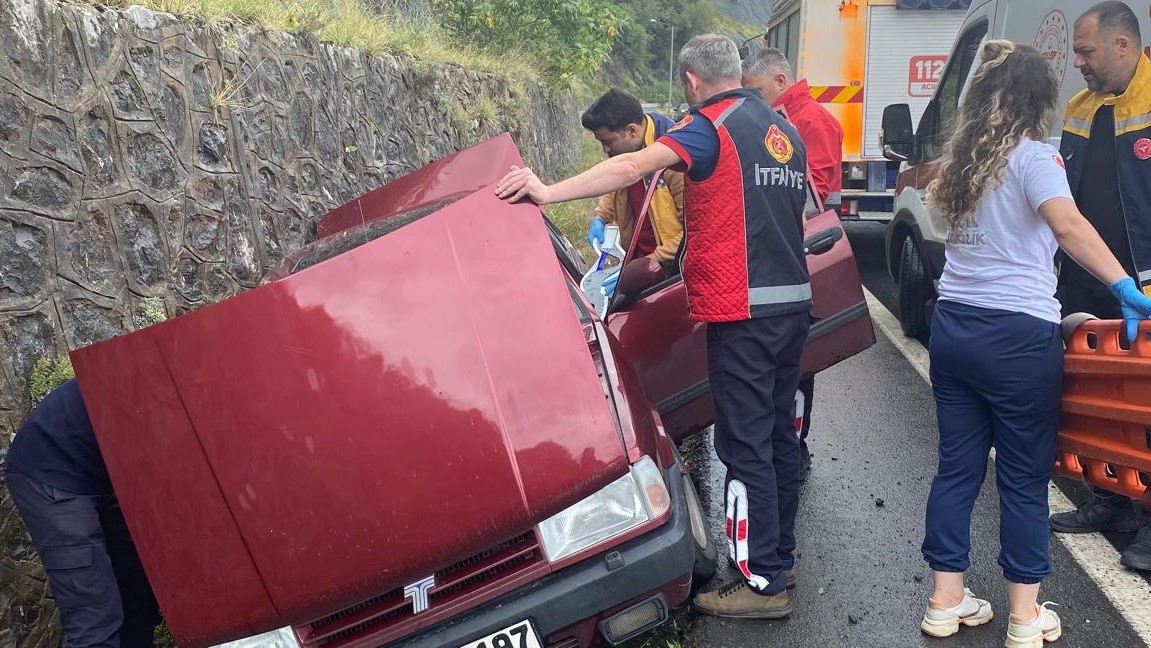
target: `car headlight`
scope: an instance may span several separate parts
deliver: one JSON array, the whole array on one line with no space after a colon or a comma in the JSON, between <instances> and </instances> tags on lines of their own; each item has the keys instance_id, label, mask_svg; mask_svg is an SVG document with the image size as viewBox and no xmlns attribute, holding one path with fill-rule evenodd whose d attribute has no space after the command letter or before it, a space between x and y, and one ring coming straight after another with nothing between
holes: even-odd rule
<instances>
[{"instance_id":1,"label":"car headlight","mask_svg":"<svg viewBox=\"0 0 1151 648\"><path fill-rule=\"evenodd\" d=\"M285 627L273 631L217 645L212 648L301 648L295 633L291 627Z\"/></svg>"},{"instance_id":2,"label":"car headlight","mask_svg":"<svg viewBox=\"0 0 1151 648\"><path fill-rule=\"evenodd\" d=\"M670 508L670 497L659 468L650 457L644 456L632 466L630 472L589 497L568 508L539 525L540 536L548 559L554 562L617 536L660 516Z\"/></svg>"}]
</instances>

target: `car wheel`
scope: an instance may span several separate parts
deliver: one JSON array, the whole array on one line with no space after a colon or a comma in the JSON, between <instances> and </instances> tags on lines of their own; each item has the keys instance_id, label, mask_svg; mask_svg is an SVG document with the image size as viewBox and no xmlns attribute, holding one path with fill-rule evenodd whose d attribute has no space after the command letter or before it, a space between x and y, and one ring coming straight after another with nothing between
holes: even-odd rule
<instances>
[{"instance_id":1,"label":"car wheel","mask_svg":"<svg viewBox=\"0 0 1151 648\"><path fill-rule=\"evenodd\" d=\"M901 250L899 273L899 318L904 335L926 342L929 334L929 322L928 318L929 302L933 295L934 289L927 274L925 266L917 245L911 237L906 237Z\"/></svg>"},{"instance_id":2,"label":"car wheel","mask_svg":"<svg viewBox=\"0 0 1151 648\"><path fill-rule=\"evenodd\" d=\"M695 562L693 570L693 580L696 585L702 585L713 577L717 569L718 551L716 543L712 537L706 515L693 482L689 474L684 473L683 478L690 524L695 544Z\"/></svg>"}]
</instances>

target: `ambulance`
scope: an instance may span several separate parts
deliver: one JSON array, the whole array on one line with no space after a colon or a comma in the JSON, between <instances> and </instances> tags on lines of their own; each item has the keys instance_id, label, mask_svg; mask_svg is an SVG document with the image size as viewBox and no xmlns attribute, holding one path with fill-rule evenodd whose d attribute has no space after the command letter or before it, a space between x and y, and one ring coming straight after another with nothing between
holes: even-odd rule
<instances>
[{"instance_id":1,"label":"ambulance","mask_svg":"<svg viewBox=\"0 0 1151 648\"><path fill-rule=\"evenodd\" d=\"M879 139L883 109L891 103L908 103L915 118L926 108L944 68L948 52L971 0L774 0L766 42L784 53L795 70L796 79L807 79L813 97L827 108L843 126L843 191L838 202L833 195L828 203L838 203L841 217L888 221L892 217L898 165L884 159Z\"/></svg>"},{"instance_id":2,"label":"ambulance","mask_svg":"<svg viewBox=\"0 0 1151 648\"><path fill-rule=\"evenodd\" d=\"M889 272L898 285L898 315L904 334L923 340L927 339L931 314L937 296L935 287L944 267L945 229L924 205L925 189L933 174L934 160L938 158L938 148L957 112L958 105L974 71L980 44L991 39L1004 39L1036 46L1047 59L1060 86L1058 116L1049 134L1051 143L1058 146L1062 125L1063 108L1074 94L1085 88L1085 80L1074 67L1073 24L1080 14L1094 3L1081 0L972 0L933 94L925 109L892 101L881 120L887 158L902 161L897 183L893 217L886 227L885 252ZM1127 0L1139 20L1145 44L1151 32L1151 3L1147 0Z\"/></svg>"}]
</instances>

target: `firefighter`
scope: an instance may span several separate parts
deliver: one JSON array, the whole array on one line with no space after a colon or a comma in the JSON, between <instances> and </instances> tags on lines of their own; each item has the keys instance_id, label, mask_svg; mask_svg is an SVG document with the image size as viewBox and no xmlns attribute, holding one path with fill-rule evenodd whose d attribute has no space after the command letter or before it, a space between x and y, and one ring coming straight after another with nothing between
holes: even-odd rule
<instances>
[{"instance_id":1,"label":"firefighter","mask_svg":"<svg viewBox=\"0 0 1151 648\"><path fill-rule=\"evenodd\" d=\"M1090 7L1074 24L1075 63L1089 86L1069 101L1060 146L1075 201L1132 278L1147 292L1151 293L1151 186L1147 182L1151 169L1151 61L1142 53L1139 20L1125 2L1107 1ZM1140 506L1127 497L1095 488L1094 496L1076 510L1050 516L1051 530L1060 533L1087 533L1104 531L1137 532L1136 538L1121 555L1121 564L1135 570L1151 571L1151 524L1146 513L1140 516ZM1087 311L1103 319L1118 319L1122 315L1108 291L1072 260L1061 258L1057 295L1063 315Z\"/></svg>"},{"instance_id":2,"label":"firefighter","mask_svg":"<svg viewBox=\"0 0 1151 648\"><path fill-rule=\"evenodd\" d=\"M795 126L807 150L810 179L819 200L828 205L838 205L842 188L842 156L843 128L829 111L813 99L806 79L795 80L789 63L783 53L774 48L764 47L743 61L742 85L746 88L758 90L772 107L778 110ZM811 456L806 440L809 434L814 392L814 376L801 380L799 390L802 403L802 422L800 432L801 458L804 471L810 468Z\"/></svg>"},{"instance_id":3,"label":"firefighter","mask_svg":"<svg viewBox=\"0 0 1151 648\"><path fill-rule=\"evenodd\" d=\"M726 500L730 551L742 574L735 582L696 597L695 608L712 615L745 618L783 618L793 610L786 588L794 561L794 524L798 501L800 466L799 445L792 421L800 358L810 323L811 290L802 244L802 222L807 189L807 154L795 128L770 108L758 93L743 89L737 45L725 36L711 34L693 37L679 53L680 76L686 96L693 106L691 113L650 146L634 153L615 156L574 177L545 186L530 169L513 169L497 183L496 194L511 201L527 198L541 204L591 197L626 187L658 169L670 167L684 172L684 217L688 241L682 269L692 318L707 323L709 377L716 408L715 447L727 470Z\"/></svg>"},{"instance_id":4,"label":"firefighter","mask_svg":"<svg viewBox=\"0 0 1151 648\"><path fill-rule=\"evenodd\" d=\"M28 529L43 564L69 648L150 648L154 630L159 621L159 611L116 498L76 380L68 380L49 393L23 422L7 454L5 480L13 500Z\"/></svg>"}]
</instances>

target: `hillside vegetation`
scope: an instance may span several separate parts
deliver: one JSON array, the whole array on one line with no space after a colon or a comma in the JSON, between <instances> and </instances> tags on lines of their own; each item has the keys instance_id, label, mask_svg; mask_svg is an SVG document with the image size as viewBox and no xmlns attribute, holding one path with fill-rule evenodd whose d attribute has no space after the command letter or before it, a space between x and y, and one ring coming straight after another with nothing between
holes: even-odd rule
<instances>
[{"instance_id":1,"label":"hillside vegetation","mask_svg":"<svg viewBox=\"0 0 1151 648\"><path fill-rule=\"evenodd\" d=\"M232 21L259 27L310 34L319 39L372 52L394 52L422 60L452 63L475 69L500 73L514 79L532 79L561 90L571 90L589 98L613 85L624 87L644 101L666 102L668 57L693 35L717 30L740 40L764 29L762 25L747 25L728 16L719 8L733 3L729 0L112 0L88 0L94 4L139 5L216 25ZM678 84L673 81L673 104L681 101Z\"/></svg>"},{"instance_id":2,"label":"hillside vegetation","mask_svg":"<svg viewBox=\"0 0 1151 648\"><path fill-rule=\"evenodd\" d=\"M615 41L610 56L587 86L594 92L605 90L612 85L624 88L646 102L665 103L668 91L668 73L669 55L678 54L679 48L691 37L702 33L715 32L723 33L739 41L765 31L765 25L744 23L731 17L720 8L731 2L700 0L620 0L616 5L624 14L627 20ZM684 99L673 71L672 104L677 104ZM671 38L674 25L674 48Z\"/></svg>"}]
</instances>

